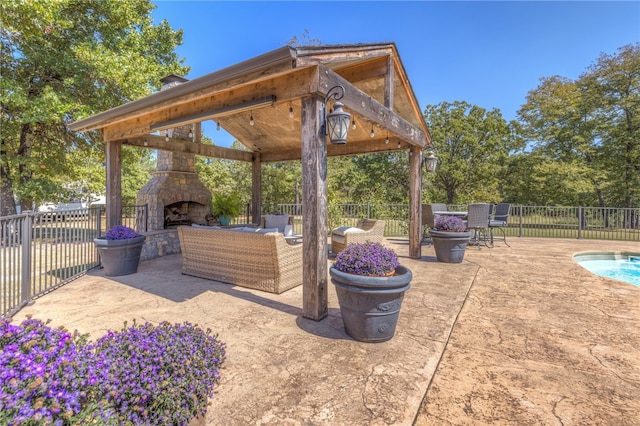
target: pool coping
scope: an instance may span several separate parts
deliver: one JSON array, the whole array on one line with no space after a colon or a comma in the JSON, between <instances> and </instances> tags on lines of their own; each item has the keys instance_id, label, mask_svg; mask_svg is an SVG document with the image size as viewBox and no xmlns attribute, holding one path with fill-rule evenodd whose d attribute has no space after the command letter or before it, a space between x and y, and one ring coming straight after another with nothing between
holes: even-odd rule
<instances>
[{"instance_id":1,"label":"pool coping","mask_svg":"<svg viewBox=\"0 0 640 426\"><path fill-rule=\"evenodd\" d=\"M626 251L620 252L585 252L577 253L573 255L573 259L578 263L581 261L602 260L615 260L626 259L628 260L633 257L637 257L640 258L640 252Z\"/></svg>"}]
</instances>

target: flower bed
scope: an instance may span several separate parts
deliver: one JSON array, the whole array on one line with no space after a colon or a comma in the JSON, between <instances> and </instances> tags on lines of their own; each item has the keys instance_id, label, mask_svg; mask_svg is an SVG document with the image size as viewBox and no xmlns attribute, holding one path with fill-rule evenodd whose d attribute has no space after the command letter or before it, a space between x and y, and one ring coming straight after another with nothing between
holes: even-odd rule
<instances>
[{"instance_id":1,"label":"flower bed","mask_svg":"<svg viewBox=\"0 0 640 426\"><path fill-rule=\"evenodd\" d=\"M111 331L92 344L85 335L71 334L63 329L53 329L39 320L27 319L19 327L2 318L0 325L0 424L55 424L66 425L88 422L100 424L187 424L192 418L205 413L208 399L213 396L214 387L219 381L219 370L225 358L225 347L209 329L203 330L189 323L177 324L162 323L125 326L118 332Z\"/></svg>"}]
</instances>

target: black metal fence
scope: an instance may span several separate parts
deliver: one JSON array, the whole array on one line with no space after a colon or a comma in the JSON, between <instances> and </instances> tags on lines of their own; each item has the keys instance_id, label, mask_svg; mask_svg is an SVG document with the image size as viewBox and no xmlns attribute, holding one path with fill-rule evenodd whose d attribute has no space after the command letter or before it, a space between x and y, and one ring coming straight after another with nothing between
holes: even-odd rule
<instances>
[{"instance_id":1,"label":"black metal fence","mask_svg":"<svg viewBox=\"0 0 640 426\"><path fill-rule=\"evenodd\" d=\"M9 316L34 299L84 274L89 270L100 265L93 239L104 234L106 222L103 208L95 208L39 213L27 213L20 215L0 217L0 316ZM580 207L521 206L515 204L511 209L505 235L513 237L542 237L640 241L640 209ZM353 226L361 218L385 219L386 223L385 236L408 236L409 210L407 204L330 204L328 208L328 230L340 226ZM263 214L279 212L294 215L294 232L302 234L302 204L273 204L263 206ZM122 224L136 228L136 218L146 218L147 212L146 206L125 206L123 210ZM247 205L245 217L236 220L249 222L251 208ZM466 206L451 205L449 210L465 210ZM147 229L136 229L142 233Z\"/></svg>"},{"instance_id":2,"label":"black metal fence","mask_svg":"<svg viewBox=\"0 0 640 426\"><path fill-rule=\"evenodd\" d=\"M103 208L99 207L26 214L0 217L0 316L9 316L34 299L84 274L89 270L99 266L98 254L93 242L94 238L104 235L106 222ZM137 214L143 214L147 206L123 206L123 224L135 228L135 219Z\"/></svg>"}]
</instances>

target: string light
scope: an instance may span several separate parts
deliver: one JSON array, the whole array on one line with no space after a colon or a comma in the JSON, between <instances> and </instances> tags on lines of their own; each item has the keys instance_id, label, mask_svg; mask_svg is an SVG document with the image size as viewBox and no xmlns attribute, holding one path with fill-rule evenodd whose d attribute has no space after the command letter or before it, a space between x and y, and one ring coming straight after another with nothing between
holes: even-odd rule
<instances>
[{"instance_id":1,"label":"string light","mask_svg":"<svg viewBox=\"0 0 640 426\"><path fill-rule=\"evenodd\" d=\"M254 126L255 123L254 120L252 113L250 114L250 118L249 122L250 126Z\"/></svg>"},{"instance_id":2,"label":"string light","mask_svg":"<svg viewBox=\"0 0 640 426\"><path fill-rule=\"evenodd\" d=\"M356 130L354 129L356 129L356 124L354 118L352 121L352 129Z\"/></svg>"},{"instance_id":3,"label":"string light","mask_svg":"<svg viewBox=\"0 0 640 426\"><path fill-rule=\"evenodd\" d=\"M373 127L371 128L370 137L373 138L375 137L375 133L374 132Z\"/></svg>"},{"instance_id":4,"label":"string light","mask_svg":"<svg viewBox=\"0 0 640 426\"><path fill-rule=\"evenodd\" d=\"M289 113L289 117L292 118L294 117L294 113L293 110L292 105L290 102Z\"/></svg>"},{"instance_id":5,"label":"string light","mask_svg":"<svg viewBox=\"0 0 640 426\"><path fill-rule=\"evenodd\" d=\"M219 122L217 122L216 129L218 131L219 131L221 127Z\"/></svg>"},{"instance_id":6,"label":"string light","mask_svg":"<svg viewBox=\"0 0 640 426\"><path fill-rule=\"evenodd\" d=\"M389 144L389 137L387 136L385 140L385 144Z\"/></svg>"},{"instance_id":7,"label":"string light","mask_svg":"<svg viewBox=\"0 0 640 426\"><path fill-rule=\"evenodd\" d=\"M165 141L167 141L168 143L169 139L169 131L167 130L165 130Z\"/></svg>"}]
</instances>

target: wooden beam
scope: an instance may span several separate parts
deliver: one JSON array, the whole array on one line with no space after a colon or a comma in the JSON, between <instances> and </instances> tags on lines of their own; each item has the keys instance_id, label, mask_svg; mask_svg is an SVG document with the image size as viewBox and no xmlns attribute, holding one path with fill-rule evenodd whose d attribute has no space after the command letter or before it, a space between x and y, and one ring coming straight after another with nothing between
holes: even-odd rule
<instances>
[{"instance_id":1,"label":"wooden beam","mask_svg":"<svg viewBox=\"0 0 640 426\"><path fill-rule=\"evenodd\" d=\"M303 317L318 321L328 316L328 275L327 262L328 258L327 235L327 179L326 144L324 137L320 136L320 124L318 111L322 108L323 100L319 95L302 99L302 163L303 207Z\"/></svg>"},{"instance_id":2,"label":"wooden beam","mask_svg":"<svg viewBox=\"0 0 640 426\"><path fill-rule=\"evenodd\" d=\"M416 259L421 258L422 224L422 166L422 162L423 150L419 147L413 145L410 149L409 162L409 256Z\"/></svg>"},{"instance_id":3,"label":"wooden beam","mask_svg":"<svg viewBox=\"0 0 640 426\"><path fill-rule=\"evenodd\" d=\"M164 136L149 135L130 138L128 138L121 141L123 144L167 151L188 153L202 156L249 162L253 162L253 153L248 151L242 151L235 149L202 144L175 138L168 138L168 142Z\"/></svg>"},{"instance_id":4,"label":"wooden beam","mask_svg":"<svg viewBox=\"0 0 640 426\"><path fill-rule=\"evenodd\" d=\"M107 230L122 223L122 199L121 182L122 178L121 173L121 142L105 142L106 168L106 224Z\"/></svg>"},{"instance_id":5,"label":"wooden beam","mask_svg":"<svg viewBox=\"0 0 640 426\"><path fill-rule=\"evenodd\" d=\"M318 85L321 96L326 96L327 92L333 87L339 84L345 88L345 95L340 101L344 104L346 109L356 113L377 124L386 130L392 135L410 144L424 148L427 144L425 133L423 130L415 126L388 108L378 102L327 67L319 65L319 83Z\"/></svg>"},{"instance_id":6,"label":"wooden beam","mask_svg":"<svg viewBox=\"0 0 640 426\"><path fill-rule=\"evenodd\" d=\"M402 151L408 149L406 144L398 150L397 145L397 139L395 143L385 144L385 139L379 138L367 142L349 143L342 145L333 145L328 142L325 143L328 157L335 156L373 153ZM263 153L261 157L263 163L272 162L297 160L301 160L301 151L296 149L287 151Z\"/></svg>"},{"instance_id":7,"label":"wooden beam","mask_svg":"<svg viewBox=\"0 0 640 426\"><path fill-rule=\"evenodd\" d=\"M186 100L178 99L172 103L146 108L144 114L138 114L130 118L109 124L104 127L104 133L105 141L126 139L151 133L152 125L195 115L229 106L241 104L248 101L267 97L272 95L276 96L276 102L287 102L291 99L297 99L308 94L310 90L310 84L318 80L313 77L317 72L316 67L296 69L276 75L271 75L262 79L257 79L229 88L225 85L224 90L219 90L204 97L194 98L185 95ZM179 124L184 125L193 122L202 121L201 118Z\"/></svg>"},{"instance_id":8,"label":"wooden beam","mask_svg":"<svg viewBox=\"0 0 640 426\"><path fill-rule=\"evenodd\" d=\"M321 52L312 47L308 50L303 46L297 48L296 67L314 65L322 63L337 64L355 62L357 63L369 61L381 57L388 56L392 53L391 44L387 46L364 50L363 49L341 48L334 49L328 48L323 48Z\"/></svg>"}]
</instances>

